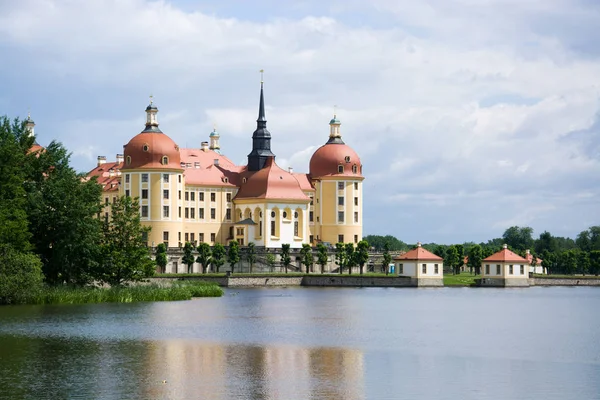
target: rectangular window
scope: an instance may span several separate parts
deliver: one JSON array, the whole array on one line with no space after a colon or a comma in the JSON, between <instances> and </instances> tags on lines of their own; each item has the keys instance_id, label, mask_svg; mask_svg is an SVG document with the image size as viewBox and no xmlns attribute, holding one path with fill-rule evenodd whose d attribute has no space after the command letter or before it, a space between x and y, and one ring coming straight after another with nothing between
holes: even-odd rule
<instances>
[{"instance_id":1,"label":"rectangular window","mask_svg":"<svg viewBox=\"0 0 600 400\"><path fill-rule=\"evenodd\" d=\"M344 190L344 182L338 182L338 190Z\"/></svg>"},{"instance_id":2,"label":"rectangular window","mask_svg":"<svg viewBox=\"0 0 600 400\"><path fill-rule=\"evenodd\" d=\"M310 197L310 205L313 205L314 203L314 199L311 195Z\"/></svg>"},{"instance_id":3,"label":"rectangular window","mask_svg":"<svg viewBox=\"0 0 600 400\"><path fill-rule=\"evenodd\" d=\"M427 273L427 264L422 264L422 273L425 274Z\"/></svg>"},{"instance_id":4,"label":"rectangular window","mask_svg":"<svg viewBox=\"0 0 600 400\"><path fill-rule=\"evenodd\" d=\"M215 242L216 238L216 234L215 233L211 233L211 242Z\"/></svg>"},{"instance_id":5,"label":"rectangular window","mask_svg":"<svg viewBox=\"0 0 600 400\"><path fill-rule=\"evenodd\" d=\"M130 174L125 174L125 183L130 183Z\"/></svg>"},{"instance_id":6,"label":"rectangular window","mask_svg":"<svg viewBox=\"0 0 600 400\"><path fill-rule=\"evenodd\" d=\"M190 217L191 219L195 219L195 208L190 208Z\"/></svg>"},{"instance_id":7,"label":"rectangular window","mask_svg":"<svg viewBox=\"0 0 600 400\"><path fill-rule=\"evenodd\" d=\"M168 183L169 181L169 175L167 174L163 174L163 181L164 183Z\"/></svg>"},{"instance_id":8,"label":"rectangular window","mask_svg":"<svg viewBox=\"0 0 600 400\"><path fill-rule=\"evenodd\" d=\"M231 220L231 209L227 208L229 209L226 209L226 214L225 219L227 220Z\"/></svg>"},{"instance_id":9,"label":"rectangular window","mask_svg":"<svg viewBox=\"0 0 600 400\"><path fill-rule=\"evenodd\" d=\"M338 243L344 243L344 235L338 235Z\"/></svg>"},{"instance_id":10,"label":"rectangular window","mask_svg":"<svg viewBox=\"0 0 600 400\"><path fill-rule=\"evenodd\" d=\"M199 195L199 201L204 201L204 192L200 192L198 193Z\"/></svg>"},{"instance_id":11,"label":"rectangular window","mask_svg":"<svg viewBox=\"0 0 600 400\"><path fill-rule=\"evenodd\" d=\"M180 175L178 175L178 182L181 183L182 181L182 176Z\"/></svg>"},{"instance_id":12,"label":"rectangular window","mask_svg":"<svg viewBox=\"0 0 600 400\"><path fill-rule=\"evenodd\" d=\"M509 265L509 275L513 275L513 265Z\"/></svg>"},{"instance_id":13,"label":"rectangular window","mask_svg":"<svg viewBox=\"0 0 600 400\"><path fill-rule=\"evenodd\" d=\"M357 223L359 222L358 212L354 212L354 222Z\"/></svg>"},{"instance_id":14,"label":"rectangular window","mask_svg":"<svg viewBox=\"0 0 600 400\"><path fill-rule=\"evenodd\" d=\"M198 209L199 213L199 219L204 219L204 208L200 208Z\"/></svg>"},{"instance_id":15,"label":"rectangular window","mask_svg":"<svg viewBox=\"0 0 600 400\"><path fill-rule=\"evenodd\" d=\"M344 171L344 167L343 165L339 165L338 168L338 173L343 173Z\"/></svg>"},{"instance_id":16,"label":"rectangular window","mask_svg":"<svg viewBox=\"0 0 600 400\"><path fill-rule=\"evenodd\" d=\"M343 206L344 204L344 197L338 197L338 206Z\"/></svg>"},{"instance_id":17,"label":"rectangular window","mask_svg":"<svg viewBox=\"0 0 600 400\"><path fill-rule=\"evenodd\" d=\"M354 182L354 190L358 190L358 182Z\"/></svg>"},{"instance_id":18,"label":"rectangular window","mask_svg":"<svg viewBox=\"0 0 600 400\"><path fill-rule=\"evenodd\" d=\"M105 197L105 205L109 205L109 197Z\"/></svg>"},{"instance_id":19,"label":"rectangular window","mask_svg":"<svg viewBox=\"0 0 600 400\"><path fill-rule=\"evenodd\" d=\"M311 235L310 234L309 239L310 244L312 244L314 241L314 237L315 236Z\"/></svg>"},{"instance_id":20,"label":"rectangular window","mask_svg":"<svg viewBox=\"0 0 600 400\"><path fill-rule=\"evenodd\" d=\"M339 211L338 214L338 221L339 223L343 223L344 221L344 213L343 211Z\"/></svg>"},{"instance_id":21,"label":"rectangular window","mask_svg":"<svg viewBox=\"0 0 600 400\"><path fill-rule=\"evenodd\" d=\"M130 192L128 188L126 191L125 189L125 195L126 197L130 197Z\"/></svg>"},{"instance_id":22,"label":"rectangular window","mask_svg":"<svg viewBox=\"0 0 600 400\"><path fill-rule=\"evenodd\" d=\"M178 241L181 242L181 232L178 232Z\"/></svg>"},{"instance_id":23,"label":"rectangular window","mask_svg":"<svg viewBox=\"0 0 600 400\"><path fill-rule=\"evenodd\" d=\"M195 192L191 191L193 192L190 192L190 201L195 201Z\"/></svg>"},{"instance_id":24,"label":"rectangular window","mask_svg":"<svg viewBox=\"0 0 600 400\"><path fill-rule=\"evenodd\" d=\"M524 265L520 265L520 274L523 275L524 275Z\"/></svg>"},{"instance_id":25,"label":"rectangular window","mask_svg":"<svg viewBox=\"0 0 600 400\"><path fill-rule=\"evenodd\" d=\"M501 275L501 265L496 265L496 275Z\"/></svg>"},{"instance_id":26,"label":"rectangular window","mask_svg":"<svg viewBox=\"0 0 600 400\"><path fill-rule=\"evenodd\" d=\"M439 274L439 266L438 264L434 264L434 274L437 274L435 275Z\"/></svg>"},{"instance_id":27,"label":"rectangular window","mask_svg":"<svg viewBox=\"0 0 600 400\"><path fill-rule=\"evenodd\" d=\"M193 244L195 241L195 233L190 233L190 240Z\"/></svg>"},{"instance_id":28,"label":"rectangular window","mask_svg":"<svg viewBox=\"0 0 600 400\"><path fill-rule=\"evenodd\" d=\"M181 218L182 214L182 207L178 207L178 218Z\"/></svg>"},{"instance_id":29,"label":"rectangular window","mask_svg":"<svg viewBox=\"0 0 600 400\"><path fill-rule=\"evenodd\" d=\"M486 265L485 268L485 274L488 275L490 274L490 265Z\"/></svg>"},{"instance_id":30,"label":"rectangular window","mask_svg":"<svg viewBox=\"0 0 600 400\"><path fill-rule=\"evenodd\" d=\"M314 213L313 211L309 211L309 222L313 222L314 217Z\"/></svg>"},{"instance_id":31,"label":"rectangular window","mask_svg":"<svg viewBox=\"0 0 600 400\"><path fill-rule=\"evenodd\" d=\"M141 198L144 199L148 199L148 189L142 189L141 194Z\"/></svg>"},{"instance_id":32,"label":"rectangular window","mask_svg":"<svg viewBox=\"0 0 600 400\"><path fill-rule=\"evenodd\" d=\"M141 208L141 217L146 218L148 217L148 206L146 205L142 205Z\"/></svg>"},{"instance_id":33,"label":"rectangular window","mask_svg":"<svg viewBox=\"0 0 600 400\"><path fill-rule=\"evenodd\" d=\"M227 193L226 196L226 200L227 202L231 202L232 200L232 193Z\"/></svg>"},{"instance_id":34,"label":"rectangular window","mask_svg":"<svg viewBox=\"0 0 600 400\"><path fill-rule=\"evenodd\" d=\"M169 238L169 233L168 231L164 231L163 234L163 241L168 244Z\"/></svg>"},{"instance_id":35,"label":"rectangular window","mask_svg":"<svg viewBox=\"0 0 600 400\"><path fill-rule=\"evenodd\" d=\"M403 264L398 264L398 274L401 275L404 273L403 268Z\"/></svg>"},{"instance_id":36,"label":"rectangular window","mask_svg":"<svg viewBox=\"0 0 600 400\"><path fill-rule=\"evenodd\" d=\"M163 217L165 218L169 218L169 206L163 206Z\"/></svg>"},{"instance_id":37,"label":"rectangular window","mask_svg":"<svg viewBox=\"0 0 600 400\"><path fill-rule=\"evenodd\" d=\"M189 219L189 209L190 208L186 207L184 213L185 211L185 218L188 219Z\"/></svg>"},{"instance_id":38,"label":"rectangular window","mask_svg":"<svg viewBox=\"0 0 600 400\"><path fill-rule=\"evenodd\" d=\"M169 199L169 190L163 190L163 199Z\"/></svg>"},{"instance_id":39,"label":"rectangular window","mask_svg":"<svg viewBox=\"0 0 600 400\"><path fill-rule=\"evenodd\" d=\"M215 202L216 200L216 193L212 192L210 198L211 196L211 202Z\"/></svg>"},{"instance_id":40,"label":"rectangular window","mask_svg":"<svg viewBox=\"0 0 600 400\"><path fill-rule=\"evenodd\" d=\"M189 193L187 190L185 193L185 200L188 201L189 201Z\"/></svg>"},{"instance_id":41,"label":"rectangular window","mask_svg":"<svg viewBox=\"0 0 600 400\"><path fill-rule=\"evenodd\" d=\"M199 242L202 243L204 242L204 233L199 233Z\"/></svg>"},{"instance_id":42,"label":"rectangular window","mask_svg":"<svg viewBox=\"0 0 600 400\"><path fill-rule=\"evenodd\" d=\"M215 208L211 208L211 212L210 210L211 215L211 219L214 219L212 220L216 219L216 210Z\"/></svg>"},{"instance_id":43,"label":"rectangular window","mask_svg":"<svg viewBox=\"0 0 600 400\"><path fill-rule=\"evenodd\" d=\"M189 235L186 231L185 236L185 242L187 243L189 240Z\"/></svg>"},{"instance_id":44,"label":"rectangular window","mask_svg":"<svg viewBox=\"0 0 600 400\"><path fill-rule=\"evenodd\" d=\"M273 219L270 223L270 234L271 236L275 236L276 232L276 223Z\"/></svg>"},{"instance_id":45,"label":"rectangular window","mask_svg":"<svg viewBox=\"0 0 600 400\"><path fill-rule=\"evenodd\" d=\"M112 201L113 204L116 202L117 198L116 196L113 196Z\"/></svg>"},{"instance_id":46,"label":"rectangular window","mask_svg":"<svg viewBox=\"0 0 600 400\"><path fill-rule=\"evenodd\" d=\"M354 235L354 243L357 244L358 242L358 235Z\"/></svg>"},{"instance_id":47,"label":"rectangular window","mask_svg":"<svg viewBox=\"0 0 600 400\"><path fill-rule=\"evenodd\" d=\"M182 198L182 194L181 196L182 191L180 189L178 192L178 200L181 200Z\"/></svg>"},{"instance_id":48,"label":"rectangular window","mask_svg":"<svg viewBox=\"0 0 600 400\"><path fill-rule=\"evenodd\" d=\"M147 183L148 181L148 175L147 173L143 173L142 175L141 173L141 182L143 183Z\"/></svg>"},{"instance_id":49,"label":"rectangular window","mask_svg":"<svg viewBox=\"0 0 600 400\"><path fill-rule=\"evenodd\" d=\"M354 197L354 205L357 206L358 206L358 197Z\"/></svg>"},{"instance_id":50,"label":"rectangular window","mask_svg":"<svg viewBox=\"0 0 600 400\"><path fill-rule=\"evenodd\" d=\"M297 237L299 236L299 223L298 221L294 221L294 236Z\"/></svg>"}]
</instances>

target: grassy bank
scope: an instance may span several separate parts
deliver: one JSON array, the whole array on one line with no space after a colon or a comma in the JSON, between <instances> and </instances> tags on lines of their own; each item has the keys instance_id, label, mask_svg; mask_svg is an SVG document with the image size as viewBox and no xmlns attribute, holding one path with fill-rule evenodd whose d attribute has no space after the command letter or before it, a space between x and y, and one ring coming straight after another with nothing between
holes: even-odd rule
<instances>
[{"instance_id":1,"label":"grassy bank","mask_svg":"<svg viewBox=\"0 0 600 400\"><path fill-rule=\"evenodd\" d=\"M67 287L44 287L38 291L26 295L19 299L18 304L75 304L116 302L125 303L147 301L168 301L189 300L194 297L220 297L224 293L217 284L198 281L196 282L179 282L170 286L148 285L140 285L128 287L112 288L85 287L81 288Z\"/></svg>"},{"instance_id":2,"label":"grassy bank","mask_svg":"<svg viewBox=\"0 0 600 400\"><path fill-rule=\"evenodd\" d=\"M460 286L464 287L475 286L475 279L480 278L480 276L473 275L467 272L462 273L457 275L445 274L443 279L444 283L444 286Z\"/></svg>"}]
</instances>

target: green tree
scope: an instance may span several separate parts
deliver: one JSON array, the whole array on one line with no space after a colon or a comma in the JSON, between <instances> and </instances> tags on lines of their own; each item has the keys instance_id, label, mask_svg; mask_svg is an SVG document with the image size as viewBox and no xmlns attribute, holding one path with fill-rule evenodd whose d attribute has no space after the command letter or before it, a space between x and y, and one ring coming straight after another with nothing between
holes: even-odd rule
<instances>
[{"instance_id":1,"label":"green tree","mask_svg":"<svg viewBox=\"0 0 600 400\"><path fill-rule=\"evenodd\" d=\"M589 272L590 268L590 260L589 253L585 251L577 251L576 256L577 254L577 273L581 274L585 276Z\"/></svg>"},{"instance_id":2,"label":"green tree","mask_svg":"<svg viewBox=\"0 0 600 400\"><path fill-rule=\"evenodd\" d=\"M542 254L543 251L556 252L558 248L557 240L548 232L544 231L535 242L534 249L537 254Z\"/></svg>"},{"instance_id":3,"label":"green tree","mask_svg":"<svg viewBox=\"0 0 600 400\"><path fill-rule=\"evenodd\" d=\"M390 274L389 273L389 266L392 260L392 258L389 252L390 251L390 247L387 241L384 245L383 252L383 257L382 266L385 270L386 275Z\"/></svg>"},{"instance_id":4,"label":"green tree","mask_svg":"<svg viewBox=\"0 0 600 400\"><path fill-rule=\"evenodd\" d=\"M290 244L282 244L281 261L281 265L286 268L285 269L286 273L288 273L288 269L291 263L290 250Z\"/></svg>"},{"instance_id":5,"label":"green tree","mask_svg":"<svg viewBox=\"0 0 600 400\"><path fill-rule=\"evenodd\" d=\"M593 250L600 250L600 226L592 226L587 230L583 231L578 235L576 240L576 244L581 250L589 252Z\"/></svg>"},{"instance_id":6,"label":"green tree","mask_svg":"<svg viewBox=\"0 0 600 400\"><path fill-rule=\"evenodd\" d=\"M475 271L475 275L480 275L481 264L483 259L483 253L481 245L474 245L469 249L468 256L468 265L471 270Z\"/></svg>"},{"instance_id":7,"label":"green tree","mask_svg":"<svg viewBox=\"0 0 600 400\"><path fill-rule=\"evenodd\" d=\"M360 268L360 273L362 276L363 272L364 264L368 261L369 257L369 244L367 241L363 240L357 244L356 255L356 261Z\"/></svg>"},{"instance_id":8,"label":"green tree","mask_svg":"<svg viewBox=\"0 0 600 400\"><path fill-rule=\"evenodd\" d=\"M220 243L216 243L213 248L212 251L212 263L215 267L216 272L219 273L220 271L220 267L224 265L225 261L226 250L224 246Z\"/></svg>"},{"instance_id":9,"label":"green tree","mask_svg":"<svg viewBox=\"0 0 600 400\"><path fill-rule=\"evenodd\" d=\"M276 258L274 254L272 253L267 253L265 257L266 262L269 267L269 269L271 273L274 271L274 267L276 262Z\"/></svg>"},{"instance_id":10,"label":"green tree","mask_svg":"<svg viewBox=\"0 0 600 400\"><path fill-rule=\"evenodd\" d=\"M532 237L533 229L529 227L524 227L514 226L509 228L504 232L503 237L505 243L511 247L517 250L521 250L521 251L532 248L534 244L534 241Z\"/></svg>"},{"instance_id":11,"label":"green tree","mask_svg":"<svg viewBox=\"0 0 600 400\"><path fill-rule=\"evenodd\" d=\"M600 274L600 250L592 250L589 254L590 261L590 265L589 270L590 274L596 275L596 276Z\"/></svg>"},{"instance_id":12,"label":"green tree","mask_svg":"<svg viewBox=\"0 0 600 400\"><path fill-rule=\"evenodd\" d=\"M369 243L376 251L382 251L386 243L388 244L388 250L397 251L403 251L408 249L408 245L404 242L391 235L382 236L378 235L367 235L362 239Z\"/></svg>"},{"instance_id":13,"label":"green tree","mask_svg":"<svg viewBox=\"0 0 600 400\"><path fill-rule=\"evenodd\" d=\"M253 266L256 262L257 259L256 252L255 244L253 242L249 242L247 247L246 250L246 260L249 264L249 269L252 274L253 271Z\"/></svg>"},{"instance_id":14,"label":"green tree","mask_svg":"<svg viewBox=\"0 0 600 400\"><path fill-rule=\"evenodd\" d=\"M146 246L146 238L150 228L141 225L138 199L125 196L116 198L111 207L111 217L104 227L101 249L101 260L97 275L97 279L112 286L118 286L142 280L152 276L155 269L155 265Z\"/></svg>"},{"instance_id":15,"label":"green tree","mask_svg":"<svg viewBox=\"0 0 600 400\"><path fill-rule=\"evenodd\" d=\"M47 284L66 283L80 285L89 283L93 278L98 266L102 233L102 223L99 217L101 209L100 197L102 189L95 179L87 180L82 174L78 174L69 164L69 153L60 143L52 142L45 150L28 156L27 165L28 176L25 185L27 193L27 211L32 239L32 243L43 264L43 270Z\"/></svg>"},{"instance_id":16,"label":"green tree","mask_svg":"<svg viewBox=\"0 0 600 400\"><path fill-rule=\"evenodd\" d=\"M227 262L230 264L231 268L231 272L233 273L235 269L235 266L240 260L239 243L235 240L231 240L233 241L230 241L228 250L227 255Z\"/></svg>"},{"instance_id":17,"label":"green tree","mask_svg":"<svg viewBox=\"0 0 600 400\"><path fill-rule=\"evenodd\" d=\"M187 266L187 273L192 273L193 271L193 265L195 261L195 258L193 254L194 248L194 247L190 242L186 242L183 249L184 254L182 258L182 260L183 264Z\"/></svg>"},{"instance_id":18,"label":"green tree","mask_svg":"<svg viewBox=\"0 0 600 400\"><path fill-rule=\"evenodd\" d=\"M456 246L452 245L447 248L446 252L446 256L444 260L445 264L452 268L453 274L457 274L457 270L459 263L459 257L458 252Z\"/></svg>"},{"instance_id":19,"label":"green tree","mask_svg":"<svg viewBox=\"0 0 600 400\"><path fill-rule=\"evenodd\" d=\"M345 264L348 268L348 274L350 275L352 272L352 268L356 266L357 265L356 258L355 247L353 243L346 243L345 246Z\"/></svg>"},{"instance_id":20,"label":"green tree","mask_svg":"<svg viewBox=\"0 0 600 400\"><path fill-rule=\"evenodd\" d=\"M301 253L301 256L302 264L306 267L306 271L307 275L310 271L310 267L314 264L314 258L312 252L312 247L308 244L304 243L302 246L300 253Z\"/></svg>"},{"instance_id":21,"label":"green tree","mask_svg":"<svg viewBox=\"0 0 600 400\"><path fill-rule=\"evenodd\" d=\"M160 243L157 247L155 257L155 261L158 266L159 266L161 273L165 273L166 271L166 266L168 262L167 252L167 248L165 244L164 243Z\"/></svg>"},{"instance_id":22,"label":"green tree","mask_svg":"<svg viewBox=\"0 0 600 400\"><path fill-rule=\"evenodd\" d=\"M33 294L41 288L43 279L41 268L41 263L38 257L33 254L20 252L12 248L12 246L7 244L0 244L0 304L13 304L23 302L26 297Z\"/></svg>"},{"instance_id":23,"label":"green tree","mask_svg":"<svg viewBox=\"0 0 600 400\"><path fill-rule=\"evenodd\" d=\"M557 255L554 253L550 252L547 250L543 250L542 255L541 253L542 262L541 264L547 274L553 274L557 272L556 265L557 259Z\"/></svg>"},{"instance_id":24,"label":"green tree","mask_svg":"<svg viewBox=\"0 0 600 400\"><path fill-rule=\"evenodd\" d=\"M322 243L318 243L317 246L317 264L320 266L321 270L321 274L323 274L325 269L325 265L328 263L328 259L327 248Z\"/></svg>"},{"instance_id":25,"label":"green tree","mask_svg":"<svg viewBox=\"0 0 600 400\"><path fill-rule=\"evenodd\" d=\"M31 249L30 241L31 237L28 226L26 193L23 184L26 178L24 167L26 163L26 151L33 142L33 138L27 139L24 123L17 119L11 124L7 116L1 116L0 122L0 244L9 244L16 252L25 252Z\"/></svg>"},{"instance_id":26,"label":"green tree","mask_svg":"<svg viewBox=\"0 0 600 400\"><path fill-rule=\"evenodd\" d=\"M197 248L198 256L196 260L202 267L202 274L206 274L209 265L210 265L212 258L212 252L209 244L204 242L199 244Z\"/></svg>"},{"instance_id":27,"label":"green tree","mask_svg":"<svg viewBox=\"0 0 600 400\"><path fill-rule=\"evenodd\" d=\"M567 274L572 274L576 273L577 269L577 253L573 250L567 250L560 253L558 257L558 265L562 273Z\"/></svg>"}]
</instances>

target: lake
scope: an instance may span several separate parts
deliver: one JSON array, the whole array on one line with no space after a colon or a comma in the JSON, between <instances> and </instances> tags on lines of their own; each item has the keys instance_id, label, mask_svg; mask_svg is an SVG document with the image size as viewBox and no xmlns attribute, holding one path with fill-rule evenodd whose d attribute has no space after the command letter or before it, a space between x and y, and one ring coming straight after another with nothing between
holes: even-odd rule
<instances>
[{"instance_id":1,"label":"lake","mask_svg":"<svg viewBox=\"0 0 600 400\"><path fill-rule=\"evenodd\" d=\"M440 399L556 399L565 400L600 399L600 288L535 287L523 289L439 288L433 289L364 288L294 288L226 289L225 297L176 302L120 304L0 307L0 399L10 399Z\"/></svg>"}]
</instances>

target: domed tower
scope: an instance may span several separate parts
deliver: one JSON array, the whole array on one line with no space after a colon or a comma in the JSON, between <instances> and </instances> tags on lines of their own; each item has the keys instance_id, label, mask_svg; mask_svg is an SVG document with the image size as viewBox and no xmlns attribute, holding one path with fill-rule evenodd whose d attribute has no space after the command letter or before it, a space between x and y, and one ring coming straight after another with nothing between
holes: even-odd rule
<instances>
[{"instance_id":1,"label":"domed tower","mask_svg":"<svg viewBox=\"0 0 600 400\"><path fill-rule=\"evenodd\" d=\"M356 243L362 239L362 183L364 179L362 172L362 164L356 152L343 142L340 130L341 123L335 114L330 122L330 133L328 141L316 151L311 158L309 168L309 174L315 189L315 197L312 202L310 212L313 217L310 223L311 233L318 241L327 242L334 244L339 242L350 243Z\"/></svg>"},{"instance_id":2,"label":"domed tower","mask_svg":"<svg viewBox=\"0 0 600 400\"><path fill-rule=\"evenodd\" d=\"M216 131L216 127L213 127L213 131L210 133L209 138L210 142L209 149L221 154L219 141L220 137L219 133Z\"/></svg>"},{"instance_id":3,"label":"domed tower","mask_svg":"<svg viewBox=\"0 0 600 400\"><path fill-rule=\"evenodd\" d=\"M158 109L151 101L146 110L146 125L144 130L129 141L124 147L124 164L121 170L121 177L120 194L139 198L141 220L144 225L149 225L152 220L152 230L149 234L148 244L154 246L164 242L171 247L177 247L181 241L182 221L181 210L182 206L183 172L181 165L179 148L175 142L160 130L157 118Z\"/></svg>"}]
</instances>

